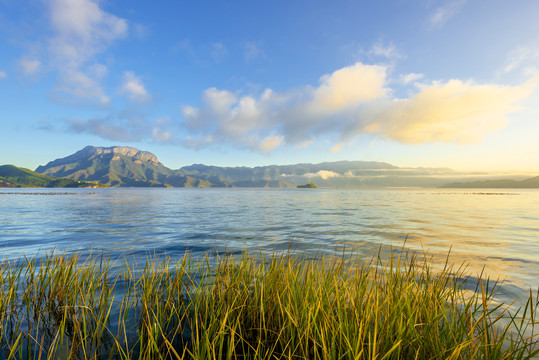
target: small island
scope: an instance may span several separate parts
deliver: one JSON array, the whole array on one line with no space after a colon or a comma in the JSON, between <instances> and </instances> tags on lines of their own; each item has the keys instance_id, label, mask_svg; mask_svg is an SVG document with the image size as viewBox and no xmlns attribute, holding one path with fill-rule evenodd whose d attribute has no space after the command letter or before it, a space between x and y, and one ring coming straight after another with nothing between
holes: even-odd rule
<instances>
[{"instance_id":1,"label":"small island","mask_svg":"<svg viewBox=\"0 0 539 360\"><path fill-rule=\"evenodd\" d=\"M312 181L307 184L303 185L297 185L297 188L317 188L317 187Z\"/></svg>"}]
</instances>

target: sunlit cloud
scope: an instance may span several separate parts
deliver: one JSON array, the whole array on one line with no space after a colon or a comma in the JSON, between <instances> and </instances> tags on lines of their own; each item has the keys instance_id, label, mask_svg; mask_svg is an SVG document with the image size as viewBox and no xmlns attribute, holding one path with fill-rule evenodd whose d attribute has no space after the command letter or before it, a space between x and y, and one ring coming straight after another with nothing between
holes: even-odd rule
<instances>
[{"instance_id":1,"label":"sunlit cloud","mask_svg":"<svg viewBox=\"0 0 539 360\"><path fill-rule=\"evenodd\" d=\"M134 72L126 71L123 75L123 82L119 91L122 94L127 95L132 102L137 103L143 103L151 100L151 96L150 96L140 78L135 75Z\"/></svg>"},{"instance_id":2,"label":"sunlit cloud","mask_svg":"<svg viewBox=\"0 0 539 360\"><path fill-rule=\"evenodd\" d=\"M330 151L333 153L337 153L341 151L342 149L342 144L336 144L335 146L331 147Z\"/></svg>"},{"instance_id":3,"label":"sunlit cloud","mask_svg":"<svg viewBox=\"0 0 539 360\"><path fill-rule=\"evenodd\" d=\"M263 141L260 141L259 146L260 150L264 152L269 152L273 150L283 144L284 138L283 136L268 136L265 138L261 140Z\"/></svg>"},{"instance_id":4,"label":"sunlit cloud","mask_svg":"<svg viewBox=\"0 0 539 360\"><path fill-rule=\"evenodd\" d=\"M324 180L326 180L330 178L339 177L343 176L342 175L333 171L321 170L315 173L307 173L302 176L309 177L318 177Z\"/></svg>"},{"instance_id":5,"label":"sunlit cloud","mask_svg":"<svg viewBox=\"0 0 539 360\"><path fill-rule=\"evenodd\" d=\"M321 85L314 92L314 98L311 104L321 110L328 110L332 111L339 110L349 106L377 99L386 95L387 91L384 87L386 79L387 68L383 66L369 65L365 65L361 63L356 63L355 65L343 68L321 78Z\"/></svg>"},{"instance_id":6,"label":"sunlit cloud","mask_svg":"<svg viewBox=\"0 0 539 360\"><path fill-rule=\"evenodd\" d=\"M436 83L423 87L418 94L407 99L394 99L378 106L374 106L363 114L362 119L352 124L349 133L358 133L371 132L402 143L419 144L431 142L442 142L467 143L478 142L488 134L503 128L509 120L507 115L519 109L518 102L526 98L537 84L537 79L533 79L522 85L516 86L482 85L456 80L451 80L445 83Z\"/></svg>"},{"instance_id":7,"label":"sunlit cloud","mask_svg":"<svg viewBox=\"0 0 539 360\"><path fill-rule=\"evenodd\" d=\"M18 61L19 65L25 75L31 75L37 73L40 69L42 65L40 61L36 59L28 58L23 58Z\"/></svg>"},{"instance_id":8,"label":"sunlit cloud","mask_svg":"<svg viewBox=\"0 0 539 360\"><path fill-rule=\"evenodd\" d=\"M286 144L305 144L318 134L334 130L339 126L331 120L343 112L355 110L360 105L386 96L388 89L384 88L385 83L387 67L357 63L321 77L319 86L315 88L307 86L300 90L281 93L266 88L259 96L239 96L230 91L211 88L204 91L202 98L203 107L198 108L187 105L182 108L185 125L193 134L200 133L200 138L207 139L210 134L212 143L223 143L230 142L255 150L270 151L266 143L263 148L258 145L271 133L283 135L282 141L272 141L272 146ZM199 147L209 141L194 141L194 136L184 144Z\"/></svg>"},{"instance_id":9,"label":"sunlit cloud","mask_svg":"<svg viewBox=\"0 0 539 360\"><path fill-rule=\"evenodd\" d=\"M322 137L333 136L338 142L330 151L341 150L341 143L345 143L362 134L367 134L409 144L421 144L435 142L467 143L480 141L487 135L504 127L509 122L509 114L520 109L519 102L526 98L537 85L537 77L517 86L505 86L494 84L481 84L456 79L443 82L416 83L423 76L419 74L408 74L402 77L403 82L415 82L414 91L406 98L395 98L389 84L388 74L391 70L388 66L357 63L321 77L317 87L308 86L288 92L276 92L268 88L258 95L243 95L226 90L210 88L203 92L201 107L185 105L182 109L184 124L191 134L182 142L185 146L198 148L218 144L234 144L239 147L266 152L285 145L304 146Z\"/></svg>"},{"instance_id":10,"label":"sunlit cloud","mask_svg":"<svg viewBox=\"0 0 539 360\"><path fill-rule=\"evenodd\" d=\"M3 72L5 71L0 71L0 79L4 79L7 78L7 73Z\"/></svg>"},{"instance_id":11,"label":"sunlit cloud","mask_svg":"<svg viewBox=\"0 0 539 360\"><path fill-rule=\"evenodd\" d=\"M314 142L314 140L310 139L311 140L307 140L299 143L295 145L296 149L300 149L305 148L311 146Z\"/></svg>"},{"instance_id":12,"label":"sunlit cloud","mask_svg":"<svg viewBox=\"0 0 539 360\"><path fill-rule=\"evenodd\" d=\"M211 88L205 91L202 98L205 107L199 109L188 105L183 108L183 116L187 120L186 124L191 130L206 133L213 133L214 141L229 141L242 143L249 148L257 148L256 142L262 140L260 133L270 131L281 123L286 141L296 144L308 141L312 132L323 132L335 125L325 121L333 115L346 110L350 110L359 105L385 96L387 90L384 85L387 70L384 66L366 65L358 63L351 66L343 68L320 78L320 84L317 88L305 87L301 92L277 93L268 88L257 98L250 96L238 97L230 91Z\"/></svg>"}]
</instances>

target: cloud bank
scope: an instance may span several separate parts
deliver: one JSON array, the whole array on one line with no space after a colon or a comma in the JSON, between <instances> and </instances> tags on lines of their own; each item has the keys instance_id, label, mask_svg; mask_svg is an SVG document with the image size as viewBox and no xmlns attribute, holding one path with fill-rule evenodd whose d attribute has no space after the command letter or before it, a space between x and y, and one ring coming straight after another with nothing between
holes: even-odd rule
<instances>
[{"instance_id":1,"label":"cloud bank","mask_svg":"<svg viewBox=\"0 0 539 360\"><path fill-rule=\"evenodd\" d=\"M43 69L55 71L58 76L53 96L56 101L63 103L92 103L100 105L106 105L111 101L100 84L108 71L108 67L98 61L98 55L106 51L109 46L115 41L126 36L128 32L128 26L127 21L104 11L100 7L100 0L52 0L44 2L47 8L46 14L51 31L38 47L39 52L21 57L18 62L21 72L26 75L34 75Z\"/></svg>"},{"instance_id":2,"label":"cloud bank","mask_svg":"<svg viewBox=\"0 0 539 360\"><path fill-rule=\"evenodd\" d=\"M166 117L150 121L143 115L133 112L123 112L119 114L114 114L104 117L96 117L87 119L71 118L62 121L60 126L60 131L65 131L75 133L93 134L107 140L126 142L150 141L154 143L163 144L171 144L177 142L174 133L171 129L170 119ZM50 131L56 131L59 127L52 124L47 124L46 128Z\"/></svg>"},{"instance_id":3,"label":"cloud bank","mask_svg":"<svg viewBox=\"0 0 539 360\"><path fill-rule=\"evenodd\" d=\"M183 142L186 147L199 147L219 143L232 143L239 147L266 152L286 144L292 144L298 147L308 144L322 135L331 137L336 141L335 152L340 149L339 144L362 134L367 134L410 144L420 144L432 142L468 143L480 141L488 134L505 126L509 120L508 115L519 109L518 103L529 95L538 82L537 77L517 86L504 86L493 84L481 84L455 79L443 82L415 83L416 91L405 98L394 97L388 77L391 68L381 65L368 65L359 62L320 77L317 87L306 86L298 90L280 93L267 89L257 96L244 95L211 87L203 92L201 107L183 106L182 111L186 126L192 135ZM401 83L415 82L423 77L419 74L410 74L401 78Z\"/></svg>"},{"instance_id":4,"label":"cloud bank","mask_svg":"<svg viewBox=\"0 0 539 360\"><path fill-rule=\"evenodd\" d=\"M102 10L96 2L89 0L53 0L49 2L50 12L50 20L54 33L49 42L49 51L51 55L53 64L60 76L58 90L62 93L81 98L96 101L101 104L107 104L109 100L100 85L99 80L106 72L106 66L95 62L95 56L104 51L113 41L127 36L128 26L126 20L117 17Z\"/></svg>"}]
</instances>

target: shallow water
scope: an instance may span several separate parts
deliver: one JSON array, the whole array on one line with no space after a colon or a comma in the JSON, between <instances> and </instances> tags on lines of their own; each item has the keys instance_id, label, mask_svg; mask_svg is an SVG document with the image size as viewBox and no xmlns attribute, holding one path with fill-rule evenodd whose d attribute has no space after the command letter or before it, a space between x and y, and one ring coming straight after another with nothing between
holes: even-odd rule
<instances>
[{"instance_id":1,"label":"shallow water","mask_svg":"<svg viewBox=\"0 0 539 360\"><path fill-rule=\"evenodd\" d=\"M379 253L381 245L383 255L392 247L402 247L419 252L426 251L434 266L443 266L449 254L449 263L468 264L467 272L474 276L484 271L487 276L502 281L499 296L500 300L510 302L528 295L530 290L537 291L539 284L539 190L419 189L363 190L307 189L184 189L113 188L108 189L0 189L0 246L2 258L11 259L54 251L62 253L103 253L114 258L121 256L142 260L150 254L163 255L179 258L188 251L194 256L201 256L212 250L236 252L244 250L268 253L291 249L308 256L355 254L367 259Z\"/></svg>"}]
</instances>

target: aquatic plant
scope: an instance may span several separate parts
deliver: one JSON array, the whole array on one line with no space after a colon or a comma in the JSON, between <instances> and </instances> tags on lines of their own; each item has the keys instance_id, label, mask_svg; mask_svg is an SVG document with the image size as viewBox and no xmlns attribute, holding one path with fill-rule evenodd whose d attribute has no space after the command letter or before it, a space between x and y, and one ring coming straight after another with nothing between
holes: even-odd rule
<instances>
[{"instance_id":1,"label":"aquatic plant","mask_svg":"<svg viewBox=\"0 0 539 360\"><path fill-rule=\"evenodd\" d=\"M366 261L345 257L335 260L305 258L289 252L270 256L243 254L239 256L217 254L196 260L187 255L178 261L150 257L144 265L95 257L82 260L79 256L49 255L39 259L24 259L0 263L0 357L7 359L326 359L529 359L539 354L537 334L537 296L531 293L526 305L515 313L508 305L495 303L493 299L498 285L486 279L475 280L475 291L468 290L465 267L453 268L447 265L439 272L412 254L395 251L386 262L379 257Z\"/></svg>"}]
</instances>

